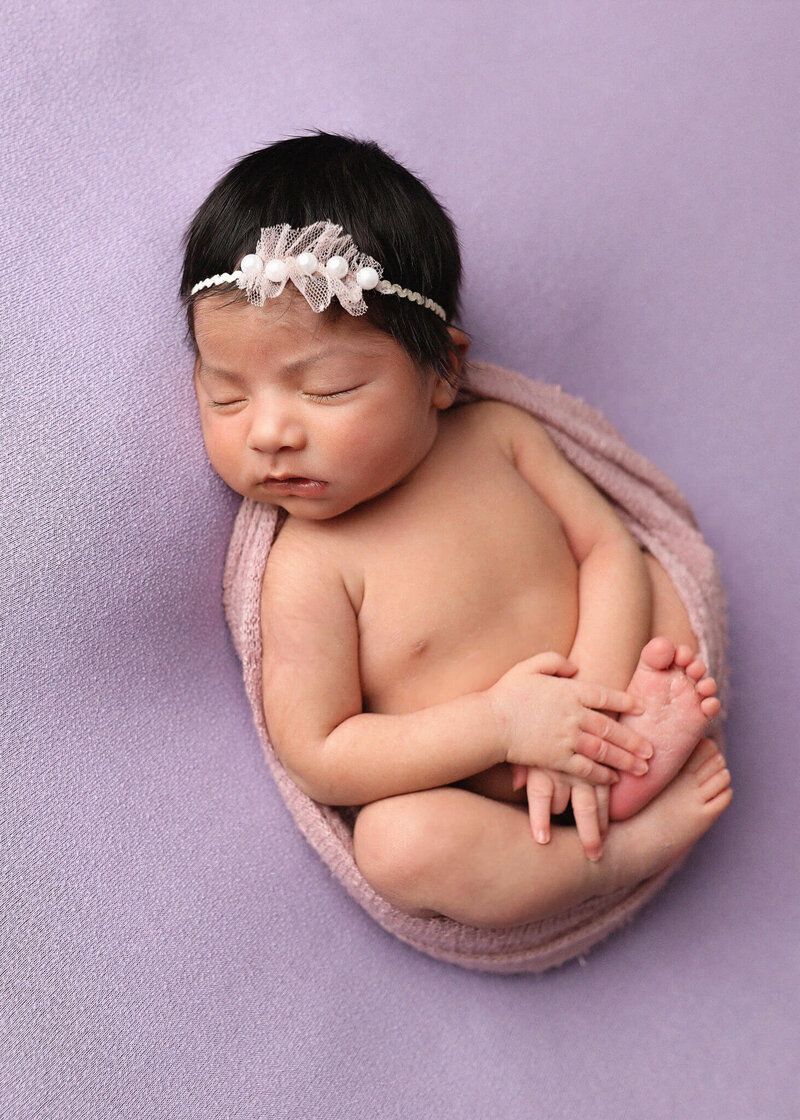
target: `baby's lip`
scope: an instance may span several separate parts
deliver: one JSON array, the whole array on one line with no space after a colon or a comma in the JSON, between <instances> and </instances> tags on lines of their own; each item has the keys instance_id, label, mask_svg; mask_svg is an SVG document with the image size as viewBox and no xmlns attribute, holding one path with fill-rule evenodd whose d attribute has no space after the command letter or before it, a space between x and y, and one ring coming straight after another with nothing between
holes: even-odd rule
<instances>
[{"instance_id":1,"label":"baby's lip","mask_svg":"<svg viewBox=\"0 0 800 1120\"><path fill-rule=\"evenodd\" d=\"M264 483L284 481L321 481L305 476L299 476L287 473L270 475L262 480Z\"/></svg>"},{"instance_id":2,"label":"baby's lip","mask_svg":"<svg viewBox=\"0 0 800 1120\"><path fill-rule=\"evenodd\" d=\"M263 480L260 485L265 489L278 493L319 494L327 489L328 482L302 476L283 475L279 476L269 476Z\"/></svg>"}]
</instances>

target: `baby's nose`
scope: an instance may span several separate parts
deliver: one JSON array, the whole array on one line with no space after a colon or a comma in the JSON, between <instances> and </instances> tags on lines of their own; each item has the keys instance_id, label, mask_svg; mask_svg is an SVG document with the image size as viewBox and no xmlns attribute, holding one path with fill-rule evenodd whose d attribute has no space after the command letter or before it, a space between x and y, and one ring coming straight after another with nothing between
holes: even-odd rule
<instances>
[{"instance_id":1,"label":"baby's nose","mask_svg":"<svg viewBox=\"0 0 800 1120\"><path fill-rule=\"evenodd\" d=\"M285 410L265 410L255 418L250 430L249 441L251 448L271 454L284 448L300 449L306 444L305 433L301 424Z\"/></svg>"}]
</instances>

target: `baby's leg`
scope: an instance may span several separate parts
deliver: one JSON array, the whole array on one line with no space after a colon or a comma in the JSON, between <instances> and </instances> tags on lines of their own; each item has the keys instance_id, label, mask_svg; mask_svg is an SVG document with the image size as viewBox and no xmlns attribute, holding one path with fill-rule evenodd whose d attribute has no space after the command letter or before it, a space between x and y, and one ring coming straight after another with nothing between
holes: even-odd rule
<instances>
[{"instance_id":1,"label":"baby's leg","mask_svg":"<svg viewBox=\"0 0 800 1120\"><path fill-rule=\"evenodd\" d=\"M610 824L601 862L587 861L574 828L554 827L549 845L536 845L531 835L527 809L450 786L401 795L368 804L361 809L354 830L355 859L363 875L376 891L398 908L417 917L440 913L471 926L503 928L554 915L583 901L640 882L661 870L697 841L731 802L730 776L713 741L703 739L674 781L631 820Z\"/></svg>"}]
</instances>

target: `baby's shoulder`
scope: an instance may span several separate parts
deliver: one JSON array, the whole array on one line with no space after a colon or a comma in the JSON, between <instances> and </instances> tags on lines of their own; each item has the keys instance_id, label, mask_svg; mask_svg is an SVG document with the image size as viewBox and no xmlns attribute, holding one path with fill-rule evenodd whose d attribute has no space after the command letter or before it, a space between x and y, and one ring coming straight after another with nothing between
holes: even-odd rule
<instances>
[{"instance_id":1,"label":"baby's shoulder","mask_svg":"<svg viewBox=\"0 0 800 1120\"><path fill-rule=\"evenodd\" d=\"M285 520L272 544L267 558L262 589L262 598L268 586L275 588L299 583L306 584L312 583L330 594L344 589L353 604L363 598L362 578L337 518L326 520L306 520L289 516Z\"/></svg>"},{"instance_id":2,"label":"baby's shoulder","mask_svg":"<svg viewBox=\"0 0 800 1120\"><path fill-rule=\"evenodd\" d=\"M513 404L493 399L483 399L458 406L457 412L461 415L462 422L476 433L483 433L497 440L506 452L512 457L515 444L523 434L529 439L533 438L548 439L547 431L544 424L526 410Z\"/></svg>"},{"instance_id":3,"label":"baby's shoulder","mask_svg":"<svg viewBox=\"0 0 800 1120\"><path fill-rule=\"evenodd\" d=\"M334 561L330 544L336 535L330 531L329 523L323 520L318 521L287 516L272 543L268 559L274 565L294 565L301 563L330 567Z\"/></svg>"},{"instance_id":4,"label":"baby's shoulder","mask_svg":"<svg viewBox=\"0 0 800 1120\"><path fill-rule=\"evenodd\" d=\"M462 414L470 417L475 423L490 424L498 426L508 425L518 422L520 418L524 418L538 425L542 424L524 408L507 402L491 398L487 398L467 402L458 406L457 411Z\"/></svg>"}]
</instances>

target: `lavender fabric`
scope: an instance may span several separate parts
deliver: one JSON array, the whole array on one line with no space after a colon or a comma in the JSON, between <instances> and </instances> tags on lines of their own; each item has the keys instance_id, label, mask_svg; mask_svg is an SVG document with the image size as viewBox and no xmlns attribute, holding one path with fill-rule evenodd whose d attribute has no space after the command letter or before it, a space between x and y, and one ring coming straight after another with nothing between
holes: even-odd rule
<instances>
[{"instance_id":1,"label":"lavender fabric","mask_svg":"<svg viewBox=\"0 0 800 1120\"><path fill-rule=\"evenodd\" d=\"M800 1111L800 891L796 869L800 582L797 578L798 442L798 60L799 6L779 0L707 0L689 7L660 0L354 3L76 0L39 5L5 0L0 41L2 473L2 778L0 788L0 1114L19 1120L248 1120L589 1117L788 1119ZM223 562L239 502L206 464L191 387L191 357L177 300L182 232L194 209L231 162L258 146L313 126L375 138L428 181L457 221L465 253L464 327L474 339L470 354L584 398L684 492L720 565L730 607L731 686L725 736L735 792L733 805L636 920L589 954L537 976L484 974L432 959L387 933L337 883L297 829L265 763L222 608Z\"/></svg>"}]
</instances>

